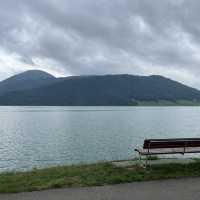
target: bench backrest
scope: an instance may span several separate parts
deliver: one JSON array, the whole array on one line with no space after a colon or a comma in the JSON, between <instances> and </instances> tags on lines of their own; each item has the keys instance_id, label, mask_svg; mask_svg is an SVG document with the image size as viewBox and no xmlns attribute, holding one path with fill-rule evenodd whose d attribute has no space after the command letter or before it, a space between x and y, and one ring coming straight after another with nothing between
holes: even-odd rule
<instances>
[{"instance_id":1,"label":"bench backrest","mask_svg":"<svg viewBox=\"0 0 200 200\"><path fill-rule=\"evenodd\" d=\"M170 148L193 147L200 147L200 138L178 138L176 139L146 139L144 142L143 148L146 149L155 149L166 148Z\"/></svg>"}]
</instances>

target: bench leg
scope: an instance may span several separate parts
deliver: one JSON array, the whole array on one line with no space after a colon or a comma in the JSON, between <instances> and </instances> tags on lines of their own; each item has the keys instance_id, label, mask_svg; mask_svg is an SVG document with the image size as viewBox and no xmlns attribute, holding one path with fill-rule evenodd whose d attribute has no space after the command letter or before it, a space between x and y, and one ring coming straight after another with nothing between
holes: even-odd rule
<instances>
[{"instance_id":1,"label":"bench leg","mask_svg":"<svg viewBox=\"0 0 200 200\"><path fill-rule=\"evenodd\" d=\"M142 153L141 155L138 151L139 158L139 162L140 166L144 167L145 169L146 167L148 163L147 164L148 159L146 159L145 164L143 164L142 159Z\"/></svg>"},{"instance_id":2,"label":"bench leg","mask_svg":"<svg viewBox=\"0 0 200 200\"><path fill-rule=\"evenodd\" d=\"M148 163L148 154L146 157L145 164L145 169L147 167Z\"/></svg>"},{"instance_id":3,"label":"bench leg","mask_svg":"<svg viewBox=\"0 0 200 200\"><path fill-rule=\"evenodd\" d=\"M142 160L142 156L138 151L139 159L139 165L143 166Z\"/></svg>"},{"instance_id":4,"label":"bench leg","mask_svg":"<svg viewBox=\"0 0 200 200\"><path fill-rule=\"evenodd\" d=\"M142 160L142 156L143 155L139 154L139 161L141 166L145 168L146 168L148 163L147 164L148 160L146 156L145 163L141 162L144 160Z\"/></svg>"},{"instance_id":5,"label":"bench leg","mask_svg":"<svg viewBox=\"0 0 200 200\"><path fill-rule=\"evenodd\" d=\"M139 161L141 165L141 154L139 152Z\"/></svg>"}]
</instances>

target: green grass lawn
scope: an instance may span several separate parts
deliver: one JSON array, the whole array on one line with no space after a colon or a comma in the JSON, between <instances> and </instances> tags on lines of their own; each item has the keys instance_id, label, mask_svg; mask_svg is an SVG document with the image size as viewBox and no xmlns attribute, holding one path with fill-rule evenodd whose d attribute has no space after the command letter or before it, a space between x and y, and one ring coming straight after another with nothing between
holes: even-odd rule
<instances>
[{"instance_id":1,"label":"green grass lawn","mask_svg":"<svg viewBox=\"0 0 200 200\"><path fill-rule=\"evenodd\" d=\"M138 166L134 166L127 168L118 168L114 166L110 163L103 163L88 165L75 166L57 167L45 169L35 170L28 172L6 173L0 174L0 193L11 193L27 191L32 191L48 189L54 188L75 187L93 186L97 186L109 184L115 184L132 182L137 181L143 181L163 179L173 178L188 177L195 177L200 176L200 162L198 159L195 163L187 164L176 164L158 165L150 167L144 169Z\"/></svg>"}]
</instances>

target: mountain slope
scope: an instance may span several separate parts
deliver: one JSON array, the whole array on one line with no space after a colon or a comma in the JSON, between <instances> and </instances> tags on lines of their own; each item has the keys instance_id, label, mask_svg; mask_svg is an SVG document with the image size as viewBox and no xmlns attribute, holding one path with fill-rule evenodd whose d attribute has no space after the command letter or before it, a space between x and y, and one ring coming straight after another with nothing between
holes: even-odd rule
<instances>
[{"instance_id":1,"label":"mountain slope","mask_svg":"<svg viewBox=\"0 0 200 200\"><path fill-rule=\"evenodd\" d=\"M190 101L200 101L200 91L197 90L161 76L144 76L122 75L107 75L103 76L81 76L58 79L56 82L49 85L45 85L41 87L24 91L7 93L7 94L0 97L0 104L3 105L62 105L77 106L118 105L131 105L137 103L137 101L162 101L162 100L174 102L181 100Z\"/></svg>"},{"instance_id":2,"label":"mountain slope","mask_svg":"<svg viewBox=\"0 0 200 200\"><path fill-rule=\"evenodd\" d=\"M2 95L9 92L16 91L28 90L29 89L35 88L49 84L54 80L56 79L55 77L43 71L37 70L31 70L27 71L11 77L1 82L0 83L0 95Z\"/></svg>"}]
</instances>

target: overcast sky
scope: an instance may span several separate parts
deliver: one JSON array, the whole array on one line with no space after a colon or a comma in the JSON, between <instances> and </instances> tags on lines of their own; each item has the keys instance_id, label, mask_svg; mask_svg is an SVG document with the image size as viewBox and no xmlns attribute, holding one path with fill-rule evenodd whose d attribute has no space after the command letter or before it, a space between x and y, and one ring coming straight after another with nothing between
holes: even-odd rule
<instances>
[{"instance_id":1,"label":"overcast sky","mask_svg":"<svg viewBox=\"0 0 200 200\"><path fill-rule=\"evenodd\" d=\"M124 73L145 75L154 74L160 74L198 88L200 87L200 0L194 0L97 0L13 0L2 0L0 4L0 80L4 79L10 75L30 69L40 69L45 70L59 76L91 74L111 74Z\"/></svg>"}]
</instances>

